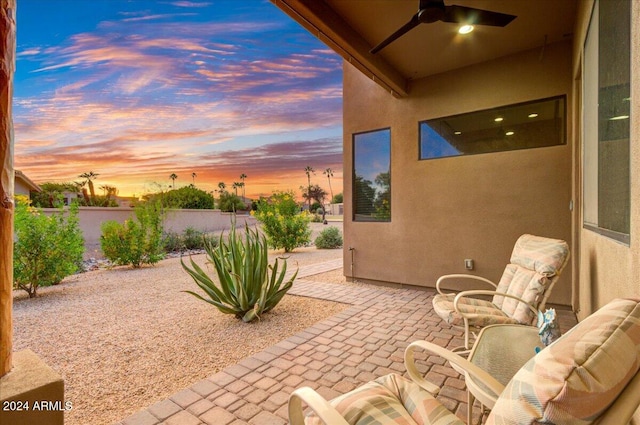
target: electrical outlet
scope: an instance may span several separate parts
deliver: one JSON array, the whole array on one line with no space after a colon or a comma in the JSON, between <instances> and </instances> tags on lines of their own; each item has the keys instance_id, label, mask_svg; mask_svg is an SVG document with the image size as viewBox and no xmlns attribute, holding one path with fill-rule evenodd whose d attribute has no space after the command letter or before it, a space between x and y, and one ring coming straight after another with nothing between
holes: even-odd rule
<instances>
[{"instance_id":1,"label":"electrical outlet","mask_svg":"<svg viewBox=\"0 0 640 425\"><path fill-rule=\"evenodd\" d=\"M469 270L473 270L474 268L474 260L472 259L465 259L464 262L465 269Z\"/></svg>"}]
</instances>

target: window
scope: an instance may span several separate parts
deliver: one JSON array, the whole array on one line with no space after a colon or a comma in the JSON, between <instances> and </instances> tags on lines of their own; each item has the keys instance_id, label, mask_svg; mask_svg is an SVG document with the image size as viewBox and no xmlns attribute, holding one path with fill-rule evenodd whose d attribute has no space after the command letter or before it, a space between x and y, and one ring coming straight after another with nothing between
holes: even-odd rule
<instances>
[{"instance_id":1,"label":"window","mask_svg":"<svg viewBox=\"0 0 640 425\"><path fill-rule=\"evenodd\" d=\"M551 98L447 117L419 122L420 140L420 159L433 159L453 156L477 154L551 146L565 144L565 123L566 119L565 108L565 96Z\"/></svg>"},{"instance_id":2,"label":"window","mask_svg":"<svg viewBox=\"0 0 640 425\"><path fill-rule=\"evenodd\" d=\"M630 225L630 76L630 27L631 3L627 0L595 1L584 49L583 80L583 141L584 145L583 176L584 227L624 243L629 243Z\"/></svg>"},{"instance_id":3,"label":"window","mask_svg":"<svg viewBox=\"0 0 640 425\"><path fill-rule=\"evenodd\" d=\"M391 193L390 152L391 146L390 129L383 129L353 135L353 156L354 160L353 187L353 210L353 221L384 222L391 221Z\"/></svg>"}]
</instances>

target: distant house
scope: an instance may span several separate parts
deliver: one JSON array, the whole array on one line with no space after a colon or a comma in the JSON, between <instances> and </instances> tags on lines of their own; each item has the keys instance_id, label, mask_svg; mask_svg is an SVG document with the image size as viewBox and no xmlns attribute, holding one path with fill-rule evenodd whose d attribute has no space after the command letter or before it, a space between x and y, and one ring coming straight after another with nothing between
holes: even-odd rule
<instances>
[{"instance_id":1,"label":"distant house","mask_svg":"<svg viewBox=\"0 0 640 425\"><path fill-rule=\"evenodd\" d=\"M18 170L15 170L14 185L14 191L15 195L24 195L29 196L32 191L38 192L42 191L39 185L34 182L30 179L22 172Z\"/></svg>"}]
</instances>

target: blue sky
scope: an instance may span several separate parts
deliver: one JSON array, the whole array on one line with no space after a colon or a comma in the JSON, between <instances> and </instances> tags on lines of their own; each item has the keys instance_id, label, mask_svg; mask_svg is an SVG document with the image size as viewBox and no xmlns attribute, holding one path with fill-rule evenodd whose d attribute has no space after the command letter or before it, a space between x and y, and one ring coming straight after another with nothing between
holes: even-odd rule
<instances>
[{"instance_id":1,"label":"blue sky","mask_svg":"<svg viewBox=\"0 0 640 425\"><path fill-rule=\"evenodd\" d=\"M329 188L323 169L334 169L333 191L342 186L342 59L267 0L152 1L148 0L20 0L17 9L17 60L14 87L15 166L37 182L79 180L78 175L90 171L99 174L95 184L118 186L121 195L142 194L170 185L169 174L177 174L176 186L191 184L194 172L196 187L213 191L221 180L230 185L245 173L247 197L268 194L275 190L299 189L306 182L305 167L309 165L317 171L312 182Z\"/></svg>"}]
</instances>

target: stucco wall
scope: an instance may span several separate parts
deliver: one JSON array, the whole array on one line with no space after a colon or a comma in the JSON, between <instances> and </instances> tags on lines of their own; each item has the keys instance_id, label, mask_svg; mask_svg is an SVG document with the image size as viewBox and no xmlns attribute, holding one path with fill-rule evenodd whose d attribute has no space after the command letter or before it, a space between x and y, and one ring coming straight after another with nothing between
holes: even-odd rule
<instances>
[{"instance_id":1,"label":"stucco wall","mask_svg":"<svg viewBox=\"0 0 640 425\"><path fill-rule=\"evenodd\" d=\"M186 228L191 227L197 230L209 232L216 232L230 229L233 215L229 213L224 213L219 210L193 210L180 209L176 210L167 210L164 221L164 230L182 233ZM90 207L79 207L79 224L85 239L85 257L101 257L100 243L101 225L104 221L113 220L123 222L134 215L133 208L112 208ZM256 222L255 217L248 215L237 215L236 225L243 226L246 221L252 227ZM42 211L46 214L56 213L60 210L46 208Z\"/></svg>"},{"instance_id":2,"label":"stucco wall","mask_svg":"<svg viewBox=\"0 0 640 425\"><path fill-rule=\"evenodd\" d=\"M632 121L630 146L631 200L630 242L629 246L617 242L588 230L581 228L583 216L579 217L580 250L579 265L579 318L585 317L612 299L619 297L640 297L640 140L640 123L638 119L640 114L640 75L640 2L632 1L632 22L631 53L632 57L631 74L632 87L631 112ZM593 2L585 1L580 6L577 19L576 40L574 55L574 66L578 78L584 42ZM579 168L582 151L579 151L575 161ZM635 418L640 423L640 413Z\"/></svg>"},{"instance_id":3,"label":"stucco wall","mask_svg":"<svg viewBox=\"0 0 640 425\"><path fill-rule=\"evenodd\" d=\"M344 229L345 241L345 271L347 276L363 279L433 287L441 274L466 272L463 261L467 257L476 261L474 273L496 280L501 276L516 239L524 232L571 241L571 191L572 127L568 121L567 145L551 147L422 161L418 160L418 121L566 94L568 109L572 105L571 42L546 46L544 54L538 49L413 82L410 97L397 99L348 64L344 64L344 147L345 193L352 193L352 133L391 127L392 222L388 223L353 222L351 198L346 196ZM569 266L553 292L550 302L569 305L571 301L571 270ZM349 247L353 247L354 264L352 273Z\"/></svg>"}]
</instances>

